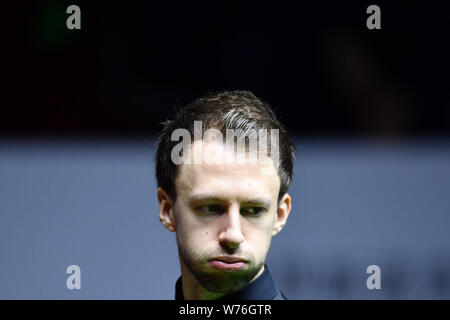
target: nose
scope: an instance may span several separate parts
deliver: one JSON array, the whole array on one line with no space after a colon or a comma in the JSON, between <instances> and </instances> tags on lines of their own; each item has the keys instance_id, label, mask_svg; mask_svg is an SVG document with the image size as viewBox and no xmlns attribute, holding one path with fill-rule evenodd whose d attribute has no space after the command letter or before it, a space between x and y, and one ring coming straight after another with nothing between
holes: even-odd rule
<instances>
[{"instance_id":1,"label":"nose","mask_svg":"<svg viewBox=\"0 0 450 320\"><path fill-rule=\"evenodd\" d=\"M225 249L229 251L233 251L238 248L240 244L244 241L244 236L242 232L241 225L241 217L238 204L229 206L227 211L222 217L222 230L219 236L219 242L221 246Z\"/></svg>"}]
</instances>

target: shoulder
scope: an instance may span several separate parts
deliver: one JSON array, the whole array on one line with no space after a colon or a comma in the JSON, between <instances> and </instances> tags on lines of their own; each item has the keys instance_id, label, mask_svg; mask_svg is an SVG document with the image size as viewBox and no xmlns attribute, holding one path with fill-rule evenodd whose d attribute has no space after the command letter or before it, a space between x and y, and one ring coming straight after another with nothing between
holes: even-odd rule
<instances>
[{"instance_id":1,"label":"shoulder","mask_svg":"<svg viewBox=\"0 0 450 320\"><path fill-rule=\"evenodd\" d=\"M277 295L271 300L288 300L284 294L284 293L279 290L277 290Z\"/></svg>"}]
</instances>

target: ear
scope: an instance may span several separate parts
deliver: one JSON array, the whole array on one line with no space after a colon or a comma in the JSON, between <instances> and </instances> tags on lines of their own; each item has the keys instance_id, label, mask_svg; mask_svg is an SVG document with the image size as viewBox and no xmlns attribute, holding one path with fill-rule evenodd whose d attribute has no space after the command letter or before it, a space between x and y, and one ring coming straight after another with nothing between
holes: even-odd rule
<instances>
[{"instance_id":1,"label":"ear","mask_svg":"<svg viewBox=\"0 0 450 320\"><path fill-rule=\"evenodd\" d=\"M286 193L282 198L280 201L277 211L277 217L276 215L274 226L272 230L272 237L279 233L282 230L286 223L288 217L291 210L291 199L290 195Z\"/></svg>"},{"instance_id":2,"label":"ear","mask_svg":"<svg viewBox=\"0 0 450 320\"><path fill-rule=\"evenodd\" d=\"M172 232L176 231L176 228L174 216L174 207L172 202L170 198L166 192L161 188L158 188L157 193L158 200L159 206L159 218L163 226L167 228L168 230Z\"/></svg>"}]
</instances>

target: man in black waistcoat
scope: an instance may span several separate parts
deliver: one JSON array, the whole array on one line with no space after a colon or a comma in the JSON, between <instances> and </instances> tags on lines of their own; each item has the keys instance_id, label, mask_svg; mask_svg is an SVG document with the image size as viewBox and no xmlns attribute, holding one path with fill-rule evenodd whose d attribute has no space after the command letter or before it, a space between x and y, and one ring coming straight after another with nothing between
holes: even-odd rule
<instances>
[{"instance_id":1,"label":"man in black waistcoat","mask_svg":"<svg viewBox=\"0 0 450 320\"><path fill-rule=\"evenodd\" d=\"M283 125L279 122L270 106L248 91L224 91L210 93L178 110L173 120L166 121L158 142L156 157L156 173L158 184L159 217L163 226L176 234L181 271L181 276L176 283L175 299L269 300L286 298L276 287L265 262L270 246L272 237L279 233L285 225L291 209L291 198L288 191L293 176L294 146Z\"/></svg>"}]
</instances>

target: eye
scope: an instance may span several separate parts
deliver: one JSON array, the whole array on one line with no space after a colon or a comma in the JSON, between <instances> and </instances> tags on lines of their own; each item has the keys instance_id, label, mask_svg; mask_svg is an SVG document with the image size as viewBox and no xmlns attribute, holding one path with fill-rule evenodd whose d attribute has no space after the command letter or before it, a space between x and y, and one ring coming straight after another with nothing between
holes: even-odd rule
<instances>
[{"instance_id":1,"label":"eye","mask_svg":"<svg viewBox=\"0 0 450 320\"><path fill-rule=\"evenodd\" d=\"M259 216L260 215L266 211L266 209L262 207L246 207L241 209L241 214L251 215L255 216Z\"/></svg>"},{"instance_id":2,"label":"eye","mask_svg":"<svg viewBox=\"0 0 450 320\"><path fill-rule=\"evenodd\" d=\"M202 213L207 214L217 214L223 212L223 207L219 205L205 205L198 208L196 209Z\"/></svg>"}]
</instances>

